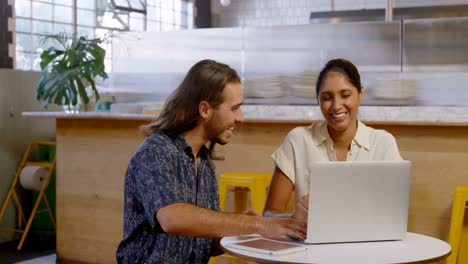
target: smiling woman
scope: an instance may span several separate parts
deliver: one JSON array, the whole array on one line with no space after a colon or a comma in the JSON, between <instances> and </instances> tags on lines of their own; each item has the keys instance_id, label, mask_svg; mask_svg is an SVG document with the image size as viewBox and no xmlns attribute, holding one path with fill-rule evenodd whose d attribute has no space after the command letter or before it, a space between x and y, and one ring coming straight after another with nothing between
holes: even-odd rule
<instances>
[{"instance_id":1,"label":"smiling woman","mask_svg":"<svg viewBox=\"0 0 468 264\"><path fill-rule=\"evenodd\" d=\"M364 90L361 84L359 72L351 62L344 59L335 59L328 62L317 77L316 90L321 111L325 120L306 127L298 127L290 131L283 144L271 155L276 165L265 207L264 215L284 215L291 195L294 189L296 195L295 199L297 203L293 217L302 221L307 222L308 192L308 176L315 170L311 167L314 161L339 161L402 160L394 137L388 132L371 128L360 122L357 117L357 112L364 95Z\"/></svg>"},{"instance_id":2,"label":"smiling woman","mask_svg":"<svg viewBox=\"0 0 468 264\"><path fill-rule=\"evenodd\" d=\"M327 123L328 131L332 139L334 139L334 148L337 160L345 161L349 146L347 144L356 134L358 124L357 119L358 108L363 98L364 94L360 79L360 76L355 66L349 61L342 59L337 59L329 62L320 73L317 79L316 86L316 91L318 98L321 111Z\"/></svg>"}]
</instances>

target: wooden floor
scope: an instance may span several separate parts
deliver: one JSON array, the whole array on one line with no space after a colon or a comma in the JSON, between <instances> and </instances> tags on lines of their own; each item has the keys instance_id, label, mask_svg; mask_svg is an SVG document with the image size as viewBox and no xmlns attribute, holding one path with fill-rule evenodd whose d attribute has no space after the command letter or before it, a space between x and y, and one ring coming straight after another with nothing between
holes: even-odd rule
<instances>
[{"instance_id":1,"label":"wooden floor","mask_svg":"<svg viewBox=\"0 0 468 264\"><path fill-rule=\"evenodd\" d=\"M17 246L20 240L16 240L0 243L0 263L4 264L8 263L31 264L51 264L55 263L55 238L52 236L43 237L43 236L34 235L30 233L25 241L21 251L17 251Z\"/></svg>"},{"instance_id":2,"label":"wooden floor","mask_svg":"<svg viewBox=\"0 0 468 264\"><path fill-rule=\"evenodd\" d=\"M57 124L57 153L58 157L57 174L57 259L62 262L68 260L93 263L114 263L116 247L122 236L123 200L123 179L128 161L143 138L138 131L138 127L146 121L75 119L58 119ZM456 127L409 125L375 125L372 127L385 129L395 135L403 158L413 161L413 167L408 230L446 240L448 235L452 197L455 186L468 183L468 127ZM216 163L218 173L239 170L272 171L273 164L269 156L282 142L288 131L301 124L297 123L247 123L236 130L231 142L224 146L217 146L218 152L227 159Z\"/></svg>"}]
</instances>

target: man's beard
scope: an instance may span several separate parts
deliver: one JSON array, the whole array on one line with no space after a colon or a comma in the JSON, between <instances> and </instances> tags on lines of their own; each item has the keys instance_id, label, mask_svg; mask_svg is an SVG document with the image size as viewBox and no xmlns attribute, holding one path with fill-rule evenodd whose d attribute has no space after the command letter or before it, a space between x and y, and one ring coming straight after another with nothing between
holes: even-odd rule
<instances>
[{"instance_id":1,"label":"man's beard","mask_svg":"<svg viewBox=\"0 0 468 264\"><path fill-rule=\"evenodd\" d=\"M213 118L207 121L205 128L207 132L207 136L209 141L222 145L224 145L228 143L228 141L221 138L226 129L226 127L219 125L218 119L214 115Z\"/></svg>"}]
</instances>

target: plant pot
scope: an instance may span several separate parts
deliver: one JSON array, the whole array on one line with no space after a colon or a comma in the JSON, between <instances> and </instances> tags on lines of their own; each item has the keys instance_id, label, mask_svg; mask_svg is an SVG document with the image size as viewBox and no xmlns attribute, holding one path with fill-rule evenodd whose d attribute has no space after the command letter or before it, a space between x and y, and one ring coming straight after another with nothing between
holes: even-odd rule
<instances>
[{"instance_id":1,"label":"plant pot","mask_svg":"<svg viewBox=\"0 0 468 264\"><path fill-rule=\"evenodd\" d=\"M77 105L62 105L62 108L65 113L76 114L82 112L93 111L94 109L94 103L82 104L78 103Z\"/></svg>"}]
</instances>

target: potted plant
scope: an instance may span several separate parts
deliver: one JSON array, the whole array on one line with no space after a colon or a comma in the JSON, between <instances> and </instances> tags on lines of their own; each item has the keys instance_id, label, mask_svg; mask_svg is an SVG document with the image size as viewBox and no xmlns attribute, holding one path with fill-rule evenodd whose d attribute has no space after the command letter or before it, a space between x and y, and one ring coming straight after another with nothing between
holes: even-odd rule
<instances>
[{"instance_id":1,"label":"potted plant","mask_svg":"<svg viewBox=\"0 0 468 264\"><path fill-rule=\"evenodd\" d=\"M60 34L48 35L43 38L43 42L53 40L58 44L42 52L40 65L42 72L37 86L36 99L43 102L43 107L46 108L51 103L65 106L70 110L75 109L80 103L86 105L90 102L86 89L89 84L91 91L97 102L100 97L95 84L95 79L98 75L105 79L108 76L105 70L104 60L106 51L100 45L104 40L99 38L90 39L83 36L69 35L65 33Z\"/></svg>"}]
</instances>

